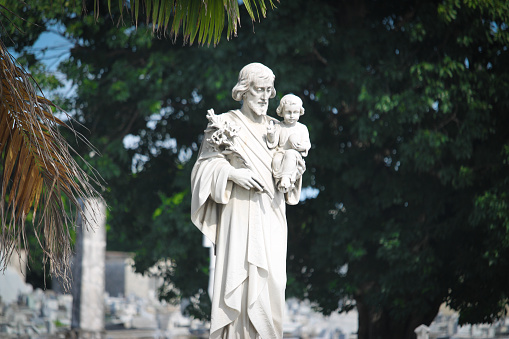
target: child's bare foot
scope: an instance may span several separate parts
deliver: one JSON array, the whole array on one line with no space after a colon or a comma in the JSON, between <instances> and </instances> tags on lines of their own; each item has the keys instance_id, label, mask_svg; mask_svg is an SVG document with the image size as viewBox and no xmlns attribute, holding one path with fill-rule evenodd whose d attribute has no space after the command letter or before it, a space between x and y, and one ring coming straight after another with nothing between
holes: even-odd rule
<instances>
[{"instance_id":1,"label":"child's bare foot","mask_svg":"<svg viewBox=\"0 0 509 339\"><path fill-rule=\"evenodd\" d=\"M288 177L282 177L279 186L279 190L284 193L287 193L291 185L290 178Z\"/></svg>"}]
</instances>

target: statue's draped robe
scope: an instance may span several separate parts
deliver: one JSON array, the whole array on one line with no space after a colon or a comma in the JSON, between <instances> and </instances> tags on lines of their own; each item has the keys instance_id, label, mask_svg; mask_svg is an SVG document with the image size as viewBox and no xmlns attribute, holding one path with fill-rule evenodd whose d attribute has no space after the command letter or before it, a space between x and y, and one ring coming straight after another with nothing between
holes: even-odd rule
<instances>
[{"instance_id":1,"label":"statue's draped robe","mask_svg":"<svg viewBox=\"0 0 509 339\"><path fill-rule=\"evenodd\" d=\"M260 193L253 189L247 190L227 179L231 168L246 168L238 159L229 159L211 148L207 141L211 133L210 129L206 130L199 157L193 169L191 178L192 192L192 205L191 216L193 223L216 245L216 263L213 292L210 338L282 338L283 333L282 324L285 299L286 274L287 226L285 211L285 196L274 188L271 165L273 152L267 148L265 138L266 124L254 124L239 111L231 111L217 116L221 119L231 122L241 127L234 141L238 150L252 171L256 172L262 180L266 192ZM266 122L273 118L264 117Z\"/></svg>"}]
</instances>

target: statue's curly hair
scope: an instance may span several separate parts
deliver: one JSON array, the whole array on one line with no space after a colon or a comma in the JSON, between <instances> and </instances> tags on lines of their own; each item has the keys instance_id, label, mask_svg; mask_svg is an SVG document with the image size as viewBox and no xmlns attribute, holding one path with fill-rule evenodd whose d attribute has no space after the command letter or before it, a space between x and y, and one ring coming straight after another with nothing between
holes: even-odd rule
<instances>
[{"instance_id":1,"label":"statue's curly hair","mask_svg":"<svg viewBox=\"0 0 509 339\"><path fill-rule=\"evenodd\" d=\"M300 105L301 106L300 113L301 117L305 112L305 110L303 106L303 101L297 96L293 94L288 94L284 96L283 96L277 109L276 110L277 115L279 116L283 116L283 113L285 105L292 103L296 103Z\"/></svg>"},{"instance_id":2,"label":"statue's curly hair","mask_svg":"<svg viewBox=\"0 0 509 339\"><path fill-rule=\"evenodd\" d=\"M232 96L234 100L239 101L243 100L244 95L250 88L251 84L255 78L267 79L274 82L275 76L270 68L260 63L250 63L242 68L239 74L238 81L232 90ZM276 94L276 91L274 87L272 87L270 98L274 98Z\"/></svg>"}]
</instances>

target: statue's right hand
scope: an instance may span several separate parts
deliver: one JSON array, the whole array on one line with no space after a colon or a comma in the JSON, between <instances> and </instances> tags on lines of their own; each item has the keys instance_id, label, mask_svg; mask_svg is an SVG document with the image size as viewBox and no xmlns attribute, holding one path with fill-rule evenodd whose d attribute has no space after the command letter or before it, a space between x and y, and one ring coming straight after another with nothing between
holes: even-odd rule
<instances>
[{"instance_id":1,"label":"statue's right hand","mask_svg":"<svg viewBox=\"0 0 509 339\"><path fill-rule=\"evenodd\" d=\"M250 170L245 168L237 169L233 168L230 172L228 178L240 186L247 190L253 188L261 192L264 188L259 177L254 173Z\"/></svg>"}]
</instances>

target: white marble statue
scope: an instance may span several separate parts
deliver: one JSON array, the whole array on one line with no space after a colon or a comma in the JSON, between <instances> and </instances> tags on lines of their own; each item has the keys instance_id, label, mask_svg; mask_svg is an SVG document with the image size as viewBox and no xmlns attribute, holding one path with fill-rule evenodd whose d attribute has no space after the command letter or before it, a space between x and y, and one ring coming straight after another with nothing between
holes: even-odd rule
<instances>
[{"instance_id":1,"label":"white marble statue","mask_svg":"<svg viewBox=\"0 0 509 339\"><path fill-rule=\"evenodd\" d=\"M301 177L306 168L303 157L307 156L309 150L311 146L307 127L298 121L300 116L304 114L304 110L302 100L298 97L292 94L288 94L281 99L280 104L276 111L279 116L284 117L281 123L275 124L271 121L267 130L267 144L270 149L276 148L276 152L273 159L272 166L277 188L284 193L292 192L292 189L297 186L296 192L300 192L302 185Z\"/></svg>"},{"instance_id":2,"label":"white marble statue","mask_svg":"<svg viewBox=\"0 0 509 339\"><path fill-rule=\"evenodd\" d=\"M276 150L267 148L267 128L270 122L280 123L267 115L268 101L275 96L274 75L270 69L259 63L251 63L240 71L238 82L232 91L233 100L242 101L242 109L216 115L210 109L207 116L209 122L196 164L193 169L191 178L192 194L191 218L193 222L215 246L216 262L212 301L210 338L250 338L277 339L283 336L283 312L285 304L287 234L285 203L298 203L298 188L293 188L286 194L276 189L272 171L272 161ZM297 200L288 201L289 196Z\"/></svg>"}]
</instances>

